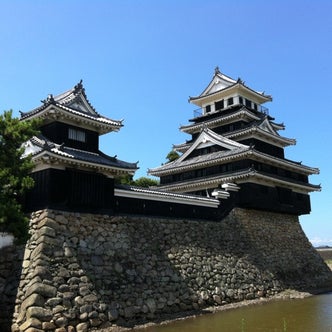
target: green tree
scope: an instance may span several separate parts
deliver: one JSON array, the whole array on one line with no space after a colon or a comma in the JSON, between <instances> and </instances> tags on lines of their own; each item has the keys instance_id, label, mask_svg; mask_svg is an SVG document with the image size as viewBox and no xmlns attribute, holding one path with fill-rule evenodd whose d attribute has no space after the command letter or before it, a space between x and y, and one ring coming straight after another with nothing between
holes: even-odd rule
<instances>
[{"instance_id":1,"label":"green tree","mask_svg":"<svg viewBox=\"0 0 332 332\"><path fill-rule=\"evenodd\" d=\"M150 177L141 177L135 180L134 181L132 176L127 174L120 177L117 177L115 180L115 184L131 185L136 186L143 187L156 186L160 183L157 180L149 178Z\"/></svg>"},{"instance_id":2,"label":"green tree","mask_svg":"<svg viewBox=\"0 0 332 332\"><path fill-rule=\"evenodd\" d=\"M37 133L37 127L38 123L35 121L22 121L12 116L12 111L9 110L0 115L0 230L13 234L19 242L25 241L28 236L28 219L24 214L20 203L27 190L33 187L34 183L33 179L28 175L33 168L33 164L30 157L23 158L24 147L21 145Z\"/></svg>"},{"instance_id":3,"label":"green tree","mask_svg":"<svg viewBox=\"0 0 332 332\"><path fill-rule=\"evenodd\" d=\"M127 175L122 175L115 178L115 184L128 185L132 185L134 181L133 182L133 178L132 175L126 174Z\"/></svg>"},{"instance_id":4,"label":"green tree","mask_svg":"<svg viewBox=\"0 0 332 332\"><path fill-rule=\"evenodd\" d=\"M141 177L135 180L134 181L133 185L141 187L145 187L156 186L160 183L157 180L146 177Z\"/></svg>"},{"instance_id":5,"label":"green tree","mask_svg":"<svg viewBox=\"0 0 332 332\"><path fill-rule=\"evenodd\" d=\"M168 159L168 162L171 162L179 158L180 157L179 153L178 153L174 150L172 150L167 154L166 159Z\"/></svg>"}]
</instances>

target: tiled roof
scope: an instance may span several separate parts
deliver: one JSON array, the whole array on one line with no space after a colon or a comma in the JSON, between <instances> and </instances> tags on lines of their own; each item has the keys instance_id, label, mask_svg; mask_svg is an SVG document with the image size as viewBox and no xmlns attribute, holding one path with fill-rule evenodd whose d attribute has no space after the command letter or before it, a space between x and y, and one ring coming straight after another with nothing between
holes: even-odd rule
<instances>
[{"instance_id":1,"label":"tiled roof","mask_svg":"<svg viewBox=\"0 0 332 332\"><path fill-rule=\"evenodd\" d=\"M127 185L115 185L115 189L121 189L134 192L147 194L150 195L163 197L183 199L200 201L203 202L213 202L219 204L218 200L214 198L205 197L203 196L193 195L181 193L168 192L164 190L156 188L146 188Z\"/></svg>"},{"instance_id":2,"label":"tiled roof","mask_svg":"<svg viewBox=\"0 0 332 332\"><path fill-rule=\"evenodd\" d=\"M307 166L287 159L283 159L255 150L253 146L246 148L238 148L231 150L220 151L208 154L186 159L180 163L172 162L153 169L149 170L150 174L158 176L174 173L178 173L180 171L185 171L189 169L193 169L210 166L214 164L220 164L232 160L249 158L253 160L262 160L266 163L271 164L278 167L282 166L305 175L315 174L319 174L319 169L317 168Z\"/></svg>"},{"instance_id":3,"label":"tiled roof","mask_svg":"<svg viewBox=\"0 0 332 332\"><path fill-rule=\"evenodd\" d=\"M21 112L21 119L23 120L38 116L40 114L47 109L51 109L51 106L54 106L56 110L62 111L75 117L81 117L95 122L114 127L122 127L122 120L113 120L109 118L102 116L98 113L96 111L88 100L83 87L82 81L73 88L57 96L49 95L46 99L42 101L42 105L28 112ZM83 106L79 108L73 106L75 102L80 102ZM49 110L50 114L52 113L52 110Z\"/></svg>"},{"instance_id":4,"label":"tiled roof","mask_svg":"<svg viewBox=\"0 0 332 332\"><path fill-rule=\"evenodd\" d=\"M205 166L204 163L209 164L214 161L220 161L221 159L226 160L230 159L235 156L250 149L250 147L244 148L241 147L230 150L219 151L203 155L201 155L183 160L181 163L177 163L176 161L168 163L156 168L148 170L152 174L162 171L167 171L167 170L171 171L177 169L185 168L189 166L192 168L199 165L199 167Z\"/></svg>"},{"instance_id":5,"label":"tiled roof","mask_svg":"<svg viewBox=\"0 0 332 332\"><path fill-rule=\"evenodd\" d=\"M189 97L189 102L194 102L197 100L217 94L224 91L229 90L236 86L240 87L248 91L253 94L257 95L263 101L271 101L272 97L269 95L267 95L263 92L259 92L248 87L240 78L235 80L228 76L222 73L218 70L216 70L212 79L208 85L199 96L193 97ZM223 84L220 83L223 82ZM217 88L214 87L217 86Z\"/></svg>"},{"instance_id":6,"label":"tiled roof","mask_svg":"<svg viewBox=\"0 0 332 332\"><path fill-rule=\"evenodd\" d=\"M258 171L253 168L243 169L244 170L235 171L214 175L193 179L189 180L185 180L162 185L163 190L179 191L186 192L199 190L199 188L210 188L217 186L221 183L225 183L230 182L238 184L245 183L250 179L251 182L260 183L274 183L282 186L289 187L306 192L317 191L321 191L321 186L303 182L279 176Z\"/></svg>"},{"instance_id":7,"label":"tiled roof","mask_svg":"<svg viewBox=\"0 0 332 332\"><path fill-rule=\"evenodd\" d=\"M161 185L161 188L165 190L180 191L184 192L195 191L201 186L203 188L208 188L212 187L217 186L221 183L225 183L230 182L239 183L239 181L246 179L251 175L252 175L256 172L252 169L245 169L243 170L235 171L218 174L196 178L188 180L184 180L170 183L169 184Z\"/></svg>"},{"instance_id":8,"label":"tiled roof","mask_svg":"<svg viewBox=\"0 0 332 332\"><path fill-rule=\"evenodd\" d=\"M122 120L119 121L110 119L99 115L98 113L94 114L83 112L68 107L64 105L56 105L59 107L68 112L72 113L72 114L80 116L93 120L114 126L118 126L121 127L122 125Z\"/></svg>"},{"instance_id":9,"label":"tiled roof","mask_svg":"<svg viewBox=\"0 0 332 332\"><path fill-rule=\"evenodd\" d=\"M203 128L207 127L211 129L212 128L225 124L232 122L230 121L241 119L246 117L253 120L260 120L260 116L255 114L249 110L244 106L243 107L230 114L226 114L226 115L221 111L215 113L216 115L219 114L219 116L215 118L202 122L181 126L180 129L181 131L189 133L199 132Z\"/></svg>"},{"instance_id":10,"label":"tiled roof","mask_svg":"<svg viewBox=\"0 0 332 332\"><path fill-rule=\"evenodd\" d=\"M233 139L246 135L251 135L255 133L259 133L275 141L282 143L282 146L291 145L295 145L297 140L293 139L284 137L279 135L280 134L270 132L263 129L259 127L259 123L255 122L250 124L249 125L242 128L241 129L230 132L224 133L223 135L228 138Z\"/></svg>"},{"instance_id":11,"label":"tiled roof","mask_svg":"<svg viewBox=\"0 0 332 332\"><path fill-rule=\"evenodd\" d=\"M120 160L115 157L111 157L106 155L101 152L96 153L78 149L73 148L53 143L41 135L35 136L28 141L25 145L26 150L25 155L31 154L33 158L35 158L44 152L47 152L53 156L62 159L67 159L79 161L85 163L93 164L98 165L102 165L111 168L118 168L130 170L137 170L137 163L131 163Z\"/></svg>"}]
</instances>

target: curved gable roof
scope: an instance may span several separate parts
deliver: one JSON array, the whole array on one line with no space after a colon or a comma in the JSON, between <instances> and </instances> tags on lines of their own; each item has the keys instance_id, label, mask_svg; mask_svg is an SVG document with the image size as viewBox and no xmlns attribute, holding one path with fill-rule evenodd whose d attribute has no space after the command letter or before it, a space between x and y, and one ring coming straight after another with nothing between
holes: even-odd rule
<instances>
[{"instance_id":1,"label":"curved gable roof","mask_svg":"<svg viewBox=\"0 0 332 332\"><path fill-rule=\"evenodd\" d=\"M138 168L138 162L134 163L122 161L115 156L114 157L106 155L100 151L96 152L92 152L69 147L52 142L42 135L41 134L33 137L24 144L25 151L24 156L30 155L35 163L50 163L51 159L57 166L62 165L75 165L77 166L98 169L107 174L126 173L133 174Z\"/></svg>"},{"instance_id":2,"label":"curved gable roof","mask_svg":"<svg viewBox=\"0 0 332 332\"><path fill-rule=\"evenodd\" d=\"M210 102L211 97L215 96L218 100L218 95L227 93L228 90L230 94L235 88L243 92L252 96L255 101L259 103L263 103L268 101L272 101L272 97L261 92L252 89L245 85L243 81L239 78L235 80L226 75L221 73L218 67L216 67L214 75L212 79L208 85L199 96L193 97L189 97L189 102L201 107L205 101Z\"/></svg>"},{"instance_id":3,"label":"curved gable roof","mask_svg":"<svg viewBox=\"0 0 332 332\"><path fill-rule=\"evenodd\" d=\"M52 119L56 119L60 121L65 118L67 122L75 121L73 122L81 122L86 123L87 126L93 128L101 134L102 134L112 131L118 131L123 126L122 121L124 120L115 120L102 116L96 111L87 98L82 82L81 81L71 89L54 97L51 93L45 100L42 100L43 105L40 106L26 113L21 112L21 120L26 120L34 118L42 118L46 120L52 121Z\"/></svg>"},{"instance_id":4,"label":"curved gable roof","mask_svg":"<svg viewBox=\"0 0 332 332\"><path fill-rule=\"evenodd\" d=\"M250 151L251 147L234 141L215 133L211 129L205 128L198 137L188 150L183 153L179 158L174 161L170 162L158 167L147 170L152 175L156 175L164 171L178 169L176 168L194 164L198 164L206 162L235 154L246 151ZM190 158L190 154L196 149L203 147L208 144L221 146L225 150L207 154L202 156L198 156Z\"/></svg>"},{"instance_id":5,"label":"curved gable roof","mask_svg":"<svg viewBox=\"0 0 332 332\"><path fill-rule=\"evenodd\" d=\"M186 152L173 162L176 163L180 163L190 155L192 151L193 151L203 145L205 145L208 143L212 143L213 145L217 145L222 147L228 150L241 149L246 149L250 148L248 146L229 139L216 133L211 130L207 128L205 128L196 140Z\"/></svg>"}]
</instances>

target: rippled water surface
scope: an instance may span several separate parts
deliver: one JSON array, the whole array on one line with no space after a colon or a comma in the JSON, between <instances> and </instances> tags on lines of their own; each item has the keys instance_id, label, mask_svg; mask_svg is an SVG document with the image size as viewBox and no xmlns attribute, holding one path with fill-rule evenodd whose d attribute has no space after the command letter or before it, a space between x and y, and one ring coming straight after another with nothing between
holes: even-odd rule
<instances>
[{"instance_id":1,"label":"rippled water surface","mask_svg":"<svg viewBox=\"0 0 332 332\"><path fill-rule=\"evenodd\" d=\"M143 330L146 332L231 332L275 331L300 332L332 332L332 293L314 296L299 300L283 300L240 308L217 313L204 315L199 317L175 322L170 324L151 327Z\"/></svg>"}]
</instances>

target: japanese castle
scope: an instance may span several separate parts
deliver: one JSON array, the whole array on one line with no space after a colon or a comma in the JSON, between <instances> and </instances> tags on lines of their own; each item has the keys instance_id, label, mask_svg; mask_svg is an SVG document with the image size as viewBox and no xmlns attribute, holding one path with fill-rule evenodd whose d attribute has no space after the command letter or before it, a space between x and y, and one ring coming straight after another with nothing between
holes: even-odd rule
<instances>
[{"instance_id":1,"label":"japanese castle","mask_svg":"<svg viewBox=\"0 0 332 332\"><path fill-rule=\"evenodd\" d=\"M167 191L179 193L187 193L221 199L220 209L227 210L238 207L287 213L299 215L308 213L311 211L309 193L315 191L320 191L320 186L309 183L308 176L314 174L318 174L319 170L285 158L284 147L297 144L295 139L284 137L278 133L286 127L281 123L276 123L263 104L272 101L272 97L249 87L240 79L235 80L221 73L217 66L211 81L199 96L189 98L189 102L199 107L199 111L189 120L189 124L180 127L181 131L190 135L190 139L183 143L172 147L180 154L179 158L163 165L149 170L149 174L160 178L160 189Z\"/></svg>"},{"instance_id":2,"label":"japanese castle","mask_svg":"<svg viewBox=\"0 0 332 332\"><path fill-rule=\"evenodd\" d=\"M31 155L34 167L31 175L35 182L35 186L27 195L25 204L27 212L47 208L98 213L124 213L210 219L219 219L219 199L164 191L157 188L151 189L118 184L118 178L125 176L133 176L138 168L138 163L127 162L101 152L99 148L99 139L100 135L119 131L123 125L122 121L110 119L99 114L88 100L82 81L69 90L56 96L50 95L42 101L42 105L26 113L21 113L21 120L40 119L39 135L32 137L25 145L25 155Z\"/></svg>"},{"instance_id":3,"label":"japanese castle","mask_svg":"<svg viewBox=\"0 0 332 332\"><path fill-rule=\"evenodd\" d=\"M50 95L43 101L41 106L27 113L21 113L21 120L40 119L41 123L40 129L40 135L34 137L27 142L25 148L25 154L31 154L35 166L32 176L35 181L35 188L29 195L29 205L35 207L42 207L50 205L54 207L65 205L72 207L79 206L106 208L110 205L113 199L113 188L114 178L126 174L133 175L137 169L137 163L131 163L120 160L114 156L107 156L99 150L99 136L110 132L119 131L123 125L121 121L110 119L100 115L93 107L87 98L81 81L71 89L57 96Z\"/></svg>"}]
</instances>

